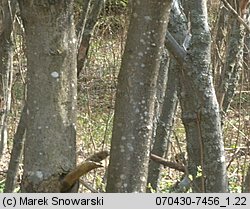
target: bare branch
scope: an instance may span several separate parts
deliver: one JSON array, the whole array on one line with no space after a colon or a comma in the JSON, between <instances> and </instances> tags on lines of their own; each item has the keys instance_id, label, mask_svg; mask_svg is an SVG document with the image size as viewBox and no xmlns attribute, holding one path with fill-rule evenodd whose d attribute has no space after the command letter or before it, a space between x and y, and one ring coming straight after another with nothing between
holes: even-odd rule
<instances>
[{"instance_id":1,"label":"bare branch","mask_svg":"<svg viewBox=\"0 0 250 209\"><path fill-rule=\"evenodd\" d=\"M165 45L166 47L175 58L179 64L183 64L186 54L186 52L184 48L180 46L173 36L171 34L168 30L166 34Z\"/></svg>"},{"instance_id":2,"label":"bare branch","mask_svg":"<svg viewBox=\"0 0 250 209\"><path fill-rule=\"evenodd\" d=\"M150 159L163 165L176 170L183 172L185 172L185 170L186 170L184 166L178 163L173 162L169 161L168 161L165 159L153 154L151 154Z\"/></svg>"},{"instance_id":3,"label":"bare branch","mask_svg":"<svg viewBox=\"0 0 250 209\"><path fill-rule=\"evenodd\" d=\"M244 26L248 31L249 32L250 32L250 28L246 22L245 23L244 18L243 20L240 16L234 9L227 1L228 0L221 0L224 4L226 8L230 10L241 24L245 25Z\"/></svg>"}]
</instances>

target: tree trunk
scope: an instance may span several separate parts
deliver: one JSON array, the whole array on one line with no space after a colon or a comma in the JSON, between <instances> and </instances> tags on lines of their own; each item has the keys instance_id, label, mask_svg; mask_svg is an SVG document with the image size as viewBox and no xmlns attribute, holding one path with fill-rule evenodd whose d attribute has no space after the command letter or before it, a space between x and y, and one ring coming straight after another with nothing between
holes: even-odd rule
<instances>
[{"instance_id":1,"label":"tree trunk","mask_svg":"<svg viewBox=\"0 0 250 209\"><path fill-rule=\"evenodd\" d=\"M27 53L27 121L26 139L24 150L24 168L21 189L22 192L60 192L60 178L62 174L75 167L76 163L76 102L77 98L76 87L76 47L77 41L75 35L73 16L73 0L57 1L23 0L19 0L19 4L26 35ZM75 188L70 191L77 191Z\"/></svg>"},{"instance_id":2,"label":"tree trunk","mask_svg":"<svg viewBox=\"0 0 250 209\"><path fill-rule=\"evenodd\" d=\"M156 92L156 83L164 39L171 1L161 0L154 0L150 1L131 1L132 10L125 51L123 57L121 69L118 78L118 83L116 99L114 122L111 145L111 153L108 171L107 192L146 192L148 165L150 149L150 144L152 136L154 105L154 99Z\"/></svg>"},{"instance_id":3,"label":"tree trunk","mask_svg":"<svg viewBox=\"0 0 250 209\"><path fill-rule=\"evenodd\" d=\"M13 45L12 34L14 17L15 15L16 1L14 0L10 2L7 0L3 0L0 4L0 10L2 17L1 16L2 21L0 23L0 159L7 146L8 131L8 127L7 120L10 109L11 103L12 76L13 74Z\"/></svg>"},{"instance_id":4,"label":"tree trunk","mask_svg":"<svg viewBox=\"0 0 250 209\"><path fill-rule=\"evenodd\" d=\"M182 118L185 128L187 141L188 163L189 173L196 179L201 176L201 183L192 188L194 192L227 192L227 179L223 140L221 126L221 122L219 106L216 99L212 76L209 68L210 62L210 45L211 41L207 18L207 13L206 0L191 0L187 2L190 9L191 34L192 34L189 48L187 48L187 52L181 47L177 43L170 34L167 33L167 47L175 57L183 69L179 74L182 85L180 96L184 98L179 100L184 101L181 105L182 107Z\"/></svg>"},{"instance_id":5,"label":"tree trunk","mask_svg":"<svg viewBox=\"0 0 250 209\"><path fill-rule=\"evenodd\" d=\"M224 68L222 73L221 78L220 84L217 95L219 104L220 104L220 108L226 113L228 109L235 93L242 70L243 66L243 56L244 42L244 38L245 34L243 25L239 23L239 22L232 13L229 18L229 25L228 30L226 51ZM234 8L239 6L240 5L236 6L233 6Z\"/></svg>"},{"instance_id":6,"label":"tree trunk","mask_svg":"<svg viewBox=\"0 0 250 209\"><path fill-rule=\"evenodd\" d=\"M247 173L245 177L244 185L244 189L243 192L248 193L250 193L250 165L248 165L248 168Z\"/></svg>"},{"instance_id":7,"label":"tree trunk","mask_svg":"<svg viewBox=\"0 0 250 209\"><path fill-rule=\"evenodd\" d=\"M23 151L24 139L24 135L26 130L27 116L27 108L26 104L23 108L18 126L16 132L14 136L13 143L13 147L11 153L11 158L9 163L7 175L5 185L4 192L6 193L13 192L15 188L16 178L18 171L19 165L22 155Z\"/></svg>"},{"instance_id":8,"label":"tree trunk","mask_svg":"<svg viewBox=\"0 0 250 209\"><path fill-rule=\"evenodd\" d=\"M80 36L80 43L77 56L77 77L79 77L81 73L85 63L87 56L90 44L90 40L92 36L93 31L98 19L99 15L104 4L104 0L95 0L91 1L92 5L90 10L86 18L85 24L83 24L82 33Z\"/></svg>"},{"instance_id":9,"label":"tree trunk","mask_svg":"<svg viewBox=\"0 0 250 209\"><path fill-rule=\"evenodd\" d=\"M175 59L171 57L168 73L168 78L166 91L164 101L160 118L157 126L155 139L154 144L152 149L152 153L158 155L156 156L164 157L164 155L167 155L169 141L172 133L174 117L175 116L178 99L177 96L177 87L178 83L177 76L177 70L178 66ZM183 21L185 26L186 20L185 15L181 9L178 1L174 0L172 5L170 18L168 26L168 29L171 33L178 42L182 43L184 38L184 33L186 33L186 28L183 28ZM157 190L157 185L159 178L161 167L159 163L150 160L149 168L148 181L152 189Z\"/></svg>"},{"instance_id":10,"label":"tree trunk","mask_svg":"<svg viewBox=\"0 0 250 209\"><path fill-rule=\"evenodd\" d=\"M193 101L195 109L193 113L182 116L187 123L186 129L188 129L188 125L196 126L196 134L194 135L190 132L187 134L188 150L189 159L200 158L200 162L195 161L195 163L189 161L190 165L190 171L195 179L199 174L199 167L201 172L202 177L201 192L227 192L227 183L226 168L222 133L221 126L220 112L217 100L216 99L212 76L209 68L211 52L210 46L211 40L208 23L206 0L190 0L189 3L190 12L191 32L192 36L189 50L187 56L187 60L186 77L189 81L190 92L193 92ZM193 150L200 150L198 153Z\"/></svg>"}]
</instances>

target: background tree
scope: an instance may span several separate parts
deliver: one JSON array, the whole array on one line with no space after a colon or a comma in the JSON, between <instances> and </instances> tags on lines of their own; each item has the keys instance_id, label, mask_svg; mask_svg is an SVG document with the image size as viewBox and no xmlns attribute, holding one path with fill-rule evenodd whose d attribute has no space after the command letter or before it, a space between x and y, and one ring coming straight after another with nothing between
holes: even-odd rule
<instances>
[{"instance_id":1,"label":"background tree","mask_svg":"<svg viewBox=\"0 0 250 209\"><path fill-rule=\"evenodd\" d=\"M77 97L76 92L76 41L73 18L73 0L61 1L26 1L20 0L19 4L26 35L27 57L27 127L24 154L24 169L22 183L22 192L60 192L60 178L63 173L76 166L76 161L76 101Z\"/></svg>"},{"instance_id":2,"label":"background tree","mask_svg":"<svg viewBox=\"0 0 250 209\"><path fill-rule=\"evenodd\" d=\"M8 115L10 111L11 101L12 78L13 72L13 38L12 34L14 18L16 9L16 0L8 1L9 0L4 0L0 2L0 13L1 11L0 18L0 160L7 146L8 134Z\"/></svg>"},{"instance_id":3,"label":"background tree","mask_svg":"<svg viewBox=\"0 0 250 209\"><path fill-rule=\"evenodd\" d=\"M152 153L161 157L164 157L168 155L170 145L171 135L173 131L174 121L175 116L177 108L178 98L177 99L178 77L177 78L178 72L177 68L179 68L174 57L169 57L170 61L170 65L166 65L166 63L163 63L165 68L167 68L167 83L165 95L163 101L161 113L158 122L155 136L153 142ZM183 42L186 32L186 27L187 21L184 13L181 8L180 1L174 0L171 9L170 19L168 25L168 29L174 37L179 43ZM148 192L151 189L156 190L160 179L160 173L162 166L157 162L151 160L149 165L148 182L149 187Z\"/></svg>"},{"instance_id":4,"label":"background tree","mask_svg":"<svg viewBox=\"0 0 250 209\"><path fill-rule=\"evenodd\" d=\"M244 44L245 32L244 27L235 17L235 15L230 12L227 21L228 21L227 38L227 45L225 57L224 67L222 71L219 85L217 93L218 100L222 111L227 112L238 85L243 66L244 66L243 61L243 54ZM242 9L239 3L244 1L238 1L237 3L234 1L229 1L234 9L238 8L238 14L242 13ZM222 17L226 13L221 13Z\"/></svg>"}]
</instances>

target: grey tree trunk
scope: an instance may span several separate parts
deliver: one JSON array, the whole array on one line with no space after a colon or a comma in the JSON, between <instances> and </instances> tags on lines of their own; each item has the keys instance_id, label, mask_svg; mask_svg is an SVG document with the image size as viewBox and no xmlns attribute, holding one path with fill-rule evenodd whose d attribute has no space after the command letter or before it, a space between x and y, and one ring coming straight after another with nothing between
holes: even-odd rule
<instances>
[{"instance_id":1,"label":"grey tree trunk","mask_svg":"<svg viewBox=\"0 0 250 209\"><path fill-rule=\"evenodd\" d=\"M170 61L170 65L164 67L169 68L168 73L168 78L164 101L162 108L161 114L157 125L156 134L152 150L152 154L156 154L158 156L163 157L167 154L169 142L173 128L174 118L176 112L177 102L178 101L177 94L177 87L178 83L177 76L177 70L178 66L175 59L173 57ZM185 16L181 10L178 0L174 0L172 5L170 18L168 26L168 29L174 37L178 42L182 43L184 39L184 33L186 33L186 27L183 31L183 24L185 28L186 21ZM160 176L160 173L162 166L158 163L151 160L149 165L148 180L148 185L150 185L149 192L152 187L153 190L157 190L158 181Z\"/></svg>"},{"instance_id":2,"label":"grey tree trunk","mask_svg":"<svg viewBox=\"0 0 250 209\"><path fill-rule=\"evenodd\" d=\"M244 185L244 189L243 192L249 193L250 191L250 165L248 165L248 168L247 173L245 177Z\"/></svg>"},{"instance_id":3,"label":"grey tree trunk","mask_svg":"<svg viewBox=\"0 0 250 209\"><path fill-rule=\"evenodd\" d=\"M13 1L3 0L0 4L0 33L0 160L3 153L7 146L8 134L8 127L7 120L10 109L11 103L12 76L13 74L13 41L12 35L13 25L15 13L16 1L14 0Z\"/></svg>"},{"instance_id":4,"label":"grey tree trunk","mask_svg":"<svg viewBox=\"0 0 250 209\"><path fill-rule=\"evenodd\" d=\"M249 72L250 64L250 33L246 33L244 43L245 41L244 50L243 58L244 62L244 77L249 83L250 79L250 70ZM247 23L250 27L250 10L248 13L248 17L245 19L247 19ZM248 86L248 90L250 90L250 86Z\"/></svg>"},{"instance_id":5,"label":"grey tree trunk","mask_svg":"<svg viewBox=\"0 0 250 209\"><path fill-rule=\"evenodd\" d=\"M114 122L111 145L111 151L110 162L108 170L107 192L145 192L146 190L150 144L152 136L154 105L154 99L156 92L156 83L160 62L164 39L165 30L166 31L171 1L161 0L154 0L150 1L131 1L130 4L132 10L125 51L123 57L122 64L118 78L118 83L116 99Z\"/></svg>"},{"instance_id":6,"label":"grey tree trunk","mask_svg":"<svg viewBox=\"0 0 250 209\"><path fill-rule=\"evenodd\" d=\"M221 77L220 83L217 95L219 104L221 109L225 112L227 112L236 90L240 76L242 72L243 62L244 36L245 38L244 26L242 26L232 13L229 18L228 25L227 45L226 48L225 62ZM240 5L235 5L234 8L239 6ZM234 1L231 1L233 6Z\"/></svg>"},{"instance_id":7,"label":"grey tree trunk","mask_svg":"<svg viewBox=\"0 0 250 209\"><path fill-rule=\"evenodd\" d=\"M6 178L4 191L5 193L9 193L14 191L16 182L16 178L18 171L19 164L22 157L23 151L24 140L26 128L27 118L27 108L26 103L25 106L23 108L19 122L13 141L13 145L11 153L11 157L8 168L7 176Z\"/></svg>"},{"instance_id":8,"label":"grey tree trunk","mask_svg":"<svg viewBox=\"0 0 250 209\"><path fill-rule=\"evenodd\" d=\"M22 192L60 192L60 178L63 174L76 166L76 103L77 97L76 88L77 84L76 80L76 48L77 40L75 34L73 16L73 0L57 1L23 0L19 0L19 4L26 35L27 57L27 123L26 138L24 150L24 168L21 189ZM77 191L76 187L70 191Z\"/></svg>"},{"instance_id":9,"label":"grey tree trunk","mask_svg":"<svg viewBox=\"0 0 250 209\"><path fill-rule=\"evenodd\" d=\"M196 178L199 172L198 168L201 168L202 177L201 192L227 192L227 180L225 159L219 106L216 97L209 65L210 65L210 46L211 40L207 17L207 13L206 0L190 0L189 3L190 12L191 32L192 36L189 50L187 56L188 64L186 70L186 77L189 81L189 86L190 90L193 94L194 112L184 115L183 118L186 122L186 131L189 125L196 126L196 133L194 136L191 131L187 134L188 152L189 159L193 159L194 161L195 162L189 161L190 174L195 178ZM200 163L194 160L196 158L200 159Z\"/></svg>"},{"instance_id":10,"label":"grey tree trunk","mask_svg":"<svg viewBox=\"0 0 250 209\"><path fill-rule=\"evenodd\" d=\"M85 63L87 56L90 44L90 40L92 36L93 31L96 24L102 8L104 5L104 0L91 0L93 1L89 2L93 4L91 5L87 16L86 16L85 24L82 25L82 31L79 38L80 42L78 50L77 59L77 77L79 77L81 73Z\"/></svg>"},{"instance_id":11,"label":"grey tree trunk","mask_svg":"<svg viewBox=\"0 0 250 209\"><path fill-rule=\"evenodd\" d=\"M175 57L183 69L179 74L182 85L180 96L182 111L182 118L185 128L187 141L188 163L188 168L189 174L193 176L193 179L197 179L194 183L193 188L194 192L227 192L227 180L225 160L223 140L221 126L221 122L219 106L215 94L211 73L209 68L210 62L210 45L211 41L207 18L207 13L206 0L191 0L187 2L190 12L191 40L187 52L177 44L177 43L167 32L167 47ZM201 181L198 181L199 176L201 176Z\"/></svg>"}]
</instances>

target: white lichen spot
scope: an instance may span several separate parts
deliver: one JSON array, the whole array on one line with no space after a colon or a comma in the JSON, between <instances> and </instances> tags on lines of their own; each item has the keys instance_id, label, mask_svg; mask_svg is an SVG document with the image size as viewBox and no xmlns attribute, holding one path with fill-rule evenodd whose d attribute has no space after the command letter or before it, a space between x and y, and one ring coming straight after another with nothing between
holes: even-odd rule
<instances>
[{"instance_id":1,"label":"white lichen spot","mask_svg":"<svg viewBox=\"0 0 250 209\"><path fill-rule=\"evenodd\" d=\"M129 185L126 183L124 183L123 186L125 188Z\"/></svg>"},{"instance_id":2,"label":"white lichen spot","mask_svg":"<svg viewBox=\"0 0 250 209\"><path fill-rule=\"evenodd\" d=\"M140 112L138 108L135 110L135 113L139 113Z\"/></svg>"},{"instance_id":3,"label":"white lichen spot","mask_svg":"<svg viewBox=\"0 0 250 209\"><path fill-rule=\"evenodd\" d=\"M121 140L125 141L123 140L126 140L126 138L127 137L123 136L122 135Z\"/></svg>"},{"instance_id":4,"label":"white lichen spot","mask_svg":"<svg viewBox=\"0 0 250 209\"><path fill-rule=\"evenodd\" d=\"M144 39L140 39L140 42L144 44L146 43Z\"/></svg>"},{"instance_id":5,"label":"white lichen spot","mask_svg":"<svg viewBox=\"0 0 250 209\"><path fill-rule=\"evenodd\" d=\"M130 152L133 152L134 150L134 149L131 143L127 143L127 147Z\"/></svg>"},{"instance_id":6,"label":"white lichen spot","mask_svg":"<svg viewBox=\"0 0 250 209\"><path fill-rule=\"evenodd\" d=\"M133 140L135 140L135 137L133 136L130 138Z\"/></svg>"},{"instance_id":7,"label":"white lichen spot","mask_svg":"<svg viewBox=\"0 0 250 209\"><path fill-rule=\"evenodd\" d=\"M142 86L145 84L142 82L139 83L141 87Z\"/></svg>"},{"instance_id":8,"label":"white lichen spot","mask_svg":"<svg viewBox=\"0 0 250 209\"><path fill-rule=\"evenodd\" d=\"M48 127L50 126L45 126L46 129L50 128Z\"/></svg>"},{"instance_id":9,"label":"white lichen spot","mask_svg":"<svg viewBox=\"0 0 250 209\"><path fill-rule=\"evenodd\" d=\"M138 55L142 57L143 56L143 52L139 52Z\"/></svg>"},{"instance_id":10,"label":"white lichen spot","mask_svg":"<svg viewBox=\"0 0 250 209\"><path fill-rule=\"evenodd\" d=\"M123 174L121 174L120 177L121 180L125 180L126 178L127 177Z\"/></svg>"},{"instance_id":11,"label":"white lichen spot","mask_svg":"<svg viewBox=\"0 0 250 209\"><path fill-rule=\"evenodd\" d=\"M221 156L220 162L225 162L225 156Z\"/></svg>"},{"instance_id":12,"label":"white lichen spot","mask_svg":"<svg viewBox=\"0 0 250 209\"><path fill-rule=\"evenodd\" d=\"M143 64L142 62L141 67L144 68L145 66L144 62Z\"/></svg>"},{"instance_id":13,"label":"white lichen spot","mask_svg":"<svg viewBox=\"0 0 250 209\"><path fill-rule=\"evenodd\" d=\"M141 176L140 179L142 182L146 182L146 178L143 176Z\"/></svg>"},{"instance_id":14,"label":"white lichen spot","mask_svg":"<svg viewBox=\"0 0 250 209\"><path fill-rule=\"evenodd\" d=\"M36 110L39 110L39 107L36 107Z\"/></svg>"},{"instance_id":15,"label":"white lichen spot","mask_svg":"<svg viewBox=\"0 0 250 209\"><path fill-rule=\"evenodd\" d=\"M35 100L32 102L35 104L38 102Z\"/></svg>"},{"instance_id":16,"label":"white lichen spot","mask_svg":"<svg viewBox=\"0 0 250 209\"><path fill-rule=\"evenodd\" d=\"M41 130L43 128L40 126L38 126L38 130Z\"/></svg>"},{"instance_id":17,"label":"white lichen spot","mask_svg":"<svg viewBox=\"0 0 250 209\"><path fill-rule=\"evenodd\" d=\"M51 76L54 78L58 78L59 77L59 73L55 71L51 73Z\"/></svg>"},{"instance_id":18,"label":"white lichen spot","mask_svg":"<svg viewBox=\"0 0 250 209\"><path fill-rule=\"evenodd\" d=\"M77 39L75 38L73 38L72 41L74 44L77 43Z\"/></svg>"},{"instance_id":19,"label":"white lichen spot","mask_svg":"<svg viewBox=\"0 0 250 209\"><path fill-rule=\"evenodd\" d=\"M35 175L40 179L44 178L43 177L43 173L40 171L36 171Z\"/></svg>"},{"instance_id":20,"label":"white lichen spot","mask_svg":"<svg viewBox=\"0 0 250 209\"><path fill-rule=\"evenodd\" d=\"M125 149L123 145L120 145L120 152L123 152L121 153L125 152Z\"/></svg>"},{"instance_id":21,"label":"white lichen spot","mask_svg":"<svg viewBox=\"0 0 250 209\"><path fill-rule=\"evenodd\" d=\"M153 19L149 16L144 16L144 19L147 21L151 21Z\"/></svg>"},{"instance_id":22,"label":"white lichen spot","mask_svg":"<svg viewBox=\"0 0 250 209\"><path fill-rule=\"evenodd\" d=\"M148 112L145 111L144 114L146 117L148 114Z\"/></svg>"},{"instance_id":23,"label":"white lichen spot","mask_svg":"<svg viewBox=\"0 0 250 209\"><path fill-rule=\"evenodd\" d=\"M141 104L145 104L146 103L144 99L143 101L142 99Z\"/></svg>"},{"instance_id":24,"label":"white lichen spot","mask_svg":"<svg viewBox=\"0 0 250 209\"><path fill-rule=\"evenodd\" d=\"M71 87L74 87L76 85L73 83L71 83Z\"/></svg>"}]
</instances>

